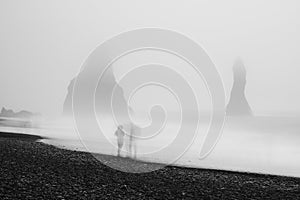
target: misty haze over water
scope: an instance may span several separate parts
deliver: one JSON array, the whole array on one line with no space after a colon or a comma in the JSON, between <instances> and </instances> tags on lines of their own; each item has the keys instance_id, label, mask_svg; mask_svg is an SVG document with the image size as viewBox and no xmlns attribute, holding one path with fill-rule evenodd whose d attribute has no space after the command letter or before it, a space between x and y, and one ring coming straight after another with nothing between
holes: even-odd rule
<instances>
[{"instance_id":1,"label":"misty haze over water","mask_svg":"<svg viewBox=\"0 0 300 200\"><path fill-rule=\"evenodd\" d=\"M228 117L223 132L222 136L211 154L203 160L199 160L199 155L201 144L203 137L199 136L188 151L175 164L179 165L204 168L221 169L239 171L294 176L300 177L299 166L300 168L300 160L299 156L300 150L298 143L300 136L299 132L300 128L299 122L300 118L282 117L260 117L240 118ZM88 151L81 141L78 134L71 127L67 128L64 124L54 123L38 129L23 128L1 127L1 131L8 131L42 135L50 138L42 141L53 144L59 147L83 151ZM152 142L137 142L138 152L139 154L156 150L167 143L166 140L173 139L172 130L176 131L176 125L170 125L168 131L163 132L164 138L160 138ZM97 149L97 153L116 155L116 139L112 133L110 140L94 141L84 141ZM140 156L138 154L138 159L157 162L168 162L168 155L161 155L155 158L144 155ZM201 130L205 130L208 124L202 124ZM122 155L126 155L125 151Z\"/></svg>"}]
</instances>

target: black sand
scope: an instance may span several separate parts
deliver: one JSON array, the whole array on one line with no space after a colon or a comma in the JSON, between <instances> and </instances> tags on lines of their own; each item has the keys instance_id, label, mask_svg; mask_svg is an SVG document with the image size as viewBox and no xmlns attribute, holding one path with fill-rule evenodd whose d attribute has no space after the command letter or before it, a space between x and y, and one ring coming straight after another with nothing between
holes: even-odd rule
<instances>
[{"instance_id":1,"label":"black sand","mask_svg":"<svg viewBox=\"0 0 300 200\"><path fill-rule=\"evenodd\" d=\"M143 174L133 174L120 172L110 168L102 164L91 155L87 153L64 150L35 141L41 138L37 136L20 136L0 133L0 199L185 199L189 199L193 198L198 199L300 199L300 179L296 178L231 172L211 170L169 167L154 172ZM119 158L101 155L103 159L109 162L116 162ZM131 165L133 161L124 158L121 162ZM140 166L146 167L151 164L140 163Z\"/></svg>"}]
</instances>

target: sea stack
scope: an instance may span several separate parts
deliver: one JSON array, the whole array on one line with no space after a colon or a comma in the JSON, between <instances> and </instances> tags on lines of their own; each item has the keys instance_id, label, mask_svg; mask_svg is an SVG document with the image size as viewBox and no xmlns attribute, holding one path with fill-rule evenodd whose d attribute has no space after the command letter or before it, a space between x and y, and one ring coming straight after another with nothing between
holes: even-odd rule
<instances>
[{"instance_id":1,"label":"sea stack","mask_svg":"<svg viewBox=\"0 0 300 200\"><path fill-rule=\"evenodd\" d=\"M125 116L129 114L124 112L126 111L127 112L128 107L127 103L125 99L123 90L116 81L114 74L112 69L110 69L105 72L105 81L101 83L101 90L98 86L97 88L96 95L95 97L97 102L98 107L101 108L102 114L106 114L111 112L111 102L112 92L114 92L114 96L117 100L117 102L114 106L114 109L118 111L122 111L123 112L119 115L123 115ZM82 73L81 71L78 75L71 80L68 86L67 93L63 106L63 116L66 117L72 117L73 114L72 109L72 103L73 89L76 79Z\"/></svg>"},{"instance_id":2,"label":"sea stack","mask_svg":"<svg viewBox=\"0 0 300 200\"><path fill-rule=\"evenodd\" d=\"M252 116L252 111L249 105L245 95L246 81L247 83L246 77L246 73L247 75L246 69L241 59L237 59L233 66L233 84L232 88L229 102L227 106L227 109L226 114L229 116Z\"/></svg>"},{"instance_id":3,"label":"sea stack","mask_svg":"<svg viewBox=\"0 0 300 200\"><path fill-rule=\"evenodd\" d=\"M63 115L66 116L71 116L72 114L72 97L74 84L76 77L72 79L69 84L67 89L67 93L63 106Z\"/></svg>"}]
</instances>

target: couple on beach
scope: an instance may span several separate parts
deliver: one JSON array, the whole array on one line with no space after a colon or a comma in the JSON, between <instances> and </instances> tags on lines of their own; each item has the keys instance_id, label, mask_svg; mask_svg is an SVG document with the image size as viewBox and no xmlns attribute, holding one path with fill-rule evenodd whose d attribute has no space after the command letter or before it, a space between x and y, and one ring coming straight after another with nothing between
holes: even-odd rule
<instances>
[{"instance_id":1,"label":"couple on beach","mask_svg":"<svg viewBox=\"0 0 300 200\"><path fill-rule=\"evenodd\" d=\"M116 130L115 135L117 138L118 147L117 156L121 156L121 151L123 147L125 140L126 138L128 142L128 145L127 145L129 157L134 158L136 158L137 151L136 140L139 134L140 130L137 126L133 124L128 124L130 125L119 125Z\"/></svg>"}]
</instances>

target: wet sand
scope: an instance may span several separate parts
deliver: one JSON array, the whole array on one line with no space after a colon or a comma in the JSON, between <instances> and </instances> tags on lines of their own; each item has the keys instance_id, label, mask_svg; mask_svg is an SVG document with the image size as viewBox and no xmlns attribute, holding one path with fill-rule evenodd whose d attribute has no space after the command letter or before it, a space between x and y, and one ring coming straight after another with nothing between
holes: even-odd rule
<instances>
[{"instance_id":1,"label":"wet sand","mask_svg":"<svg viewBox=\"0 0 300 200\"><path fill-rule=\"evenodd\" d=\"M37 136L0 133L0 199L172 199L176 198L183 199L187 198L204 199L300 199L300 178L244 173L239 173L214 170L183 168L170 166L160 170L148 173L140 174L134 174L121 172L110 168L96 160L91 154L84 152L79 152L62 149L36 141L42 138ZM113 156L99 155L99 157L108 162L120 162L129 167L133 166L146 167L153 167L153 164L133 161L125 158L118 158Z\"/></svg>"}]
</instances>

